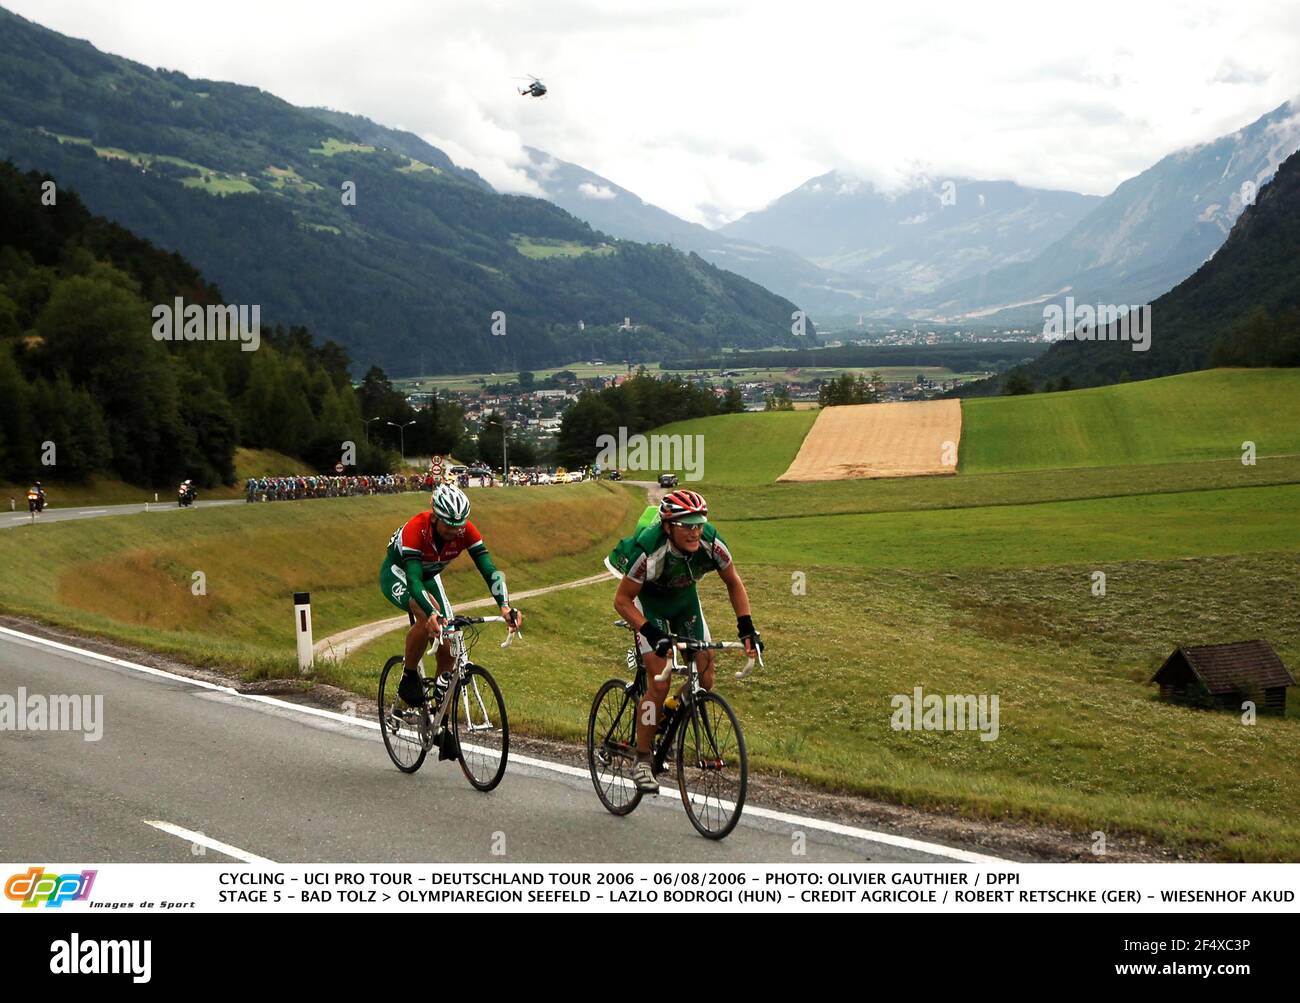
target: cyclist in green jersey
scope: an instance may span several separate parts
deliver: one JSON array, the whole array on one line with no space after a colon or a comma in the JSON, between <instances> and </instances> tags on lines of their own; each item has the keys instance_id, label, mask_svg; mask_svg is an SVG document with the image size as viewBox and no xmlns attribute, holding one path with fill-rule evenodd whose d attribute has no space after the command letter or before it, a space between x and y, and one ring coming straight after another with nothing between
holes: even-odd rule
<instances>
[{"instance_id":1,"label":"cyclist in green jersey","mask_svg":"<svg viewBox=\"0 0 1300 1003\"><path fill-rule=\"evenodd\" d=\"M659 520L621 542L605 561L611 571L622 575L613 606L637 633L637 643L648 673L646 698L637 710L637 758L632 777L640 791L657 794L659 788L651 767L652 744L669 691L669 682L654 679L667 665L671 644L669 634L711 641L695 585L707 572L716 571L726 587L737 621L738 633L748 655L756 655L763 645L753 625L747 591L724 541L707 517L707 503L698 493L683 489L666 494L659 507ZM696 654L701 685L710 690L714 682L714 652L705 651Z\"/></svg>"}]
</instances>

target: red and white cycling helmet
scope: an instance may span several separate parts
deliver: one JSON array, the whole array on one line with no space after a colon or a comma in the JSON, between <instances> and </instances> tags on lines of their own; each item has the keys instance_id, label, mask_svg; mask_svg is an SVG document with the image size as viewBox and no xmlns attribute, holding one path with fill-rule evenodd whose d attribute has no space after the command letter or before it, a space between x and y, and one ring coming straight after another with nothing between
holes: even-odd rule
<instances>
[{"instance_id":1,"label":"red and white cycling helmet","mask_svg":"<svg viewBox=\"0 0 1300 1003\"><path fill-rule=\"evenodd\" d=\"M681 489L670 493L663 498L659 507L661 522L672 522L683 525L701 525L707 522L708 506L703 496L691 490Z\"/></svg>"}]
</instances>

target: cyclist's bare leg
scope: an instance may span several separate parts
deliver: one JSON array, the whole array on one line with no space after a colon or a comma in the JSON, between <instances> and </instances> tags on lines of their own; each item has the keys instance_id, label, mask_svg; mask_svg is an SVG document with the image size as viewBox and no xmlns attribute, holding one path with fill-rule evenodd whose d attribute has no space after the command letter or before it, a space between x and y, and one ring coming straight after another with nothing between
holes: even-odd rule
<instances>
[{"instance_id":1,"label":"cyclist's bare leg","mask_svg":"<svg viewBox=\"0 0 1300 1003\"><path fill-rule=\"evenodd\" d=\"M438 673L451 672L455 666L455 662L450 645L442 645L437 648L435 653Z\"/></svg>"},{"instance_id":2,"label":"cyclist's bare leg","mask_svg":"<svg viewBox=\"0 0 1300 1003\"><path fill-rule=\"evenodd\" d=\"M404 659L404 667L409 671L414 671L435 633L436 624L434 618L426 616L416 601L412 598L409 602L410 610L415 619L406 636Z\"/></svg>"},{"instance_id":3,"label":"cyclist's bare leg","mask_svg":"<svg viewBox=\"0 0 1300 1003\"><path fill-rule=\"evenodd\" d=\"M654 676L662 672L669 661L650 652L642 655L647 675L647 691L637 710L636 729L638 754L647 757L651 754L653 746L653 737L661 719L663 705L669 691L671 678L659 683Z\"/></svg>"}]
</instances>

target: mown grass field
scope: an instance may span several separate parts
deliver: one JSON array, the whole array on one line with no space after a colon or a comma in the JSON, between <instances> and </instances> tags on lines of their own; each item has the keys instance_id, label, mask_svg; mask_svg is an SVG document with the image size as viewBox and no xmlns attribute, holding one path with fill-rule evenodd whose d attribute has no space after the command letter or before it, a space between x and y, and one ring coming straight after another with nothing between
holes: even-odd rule
<instances>
[{"instance_id":1,"label":"mown grass field","mask_svg":"<svg viewBox=\"0 0 1300 1003\"><path fill-rule=\"evenodd\" d=\"M1093 499L1034 504L970 507L959 510L903 511L729 523L717 517L728 543L795 569L807 563L862 568L967 568L1026 567L1296 550L1300 550L1300 484L1267 487Z\"/></svg>"},{"instance_id":2,"label":"mown grass field","mask_svg":"<svg viewBox=\"0 0 1300 1003\"><path fill-rule=\"evenodd\" d=\"M1245 467L1237 460L1007 472L998 474L967 474L956 477L886 478L861 481L743 485L707 483L708 499L719 520L779 520L839 514L969 508L1040 503L1103 497L1120 497L1226 488L1265 486L1300 482L1300 457L1269 457Z\"/></svg>"},{"instance_id":3,"label":"mown grass field","mask_svg":"<svg viewBox=\"0 0 1300 1003\"><path fill-rule=\"evenodd\" d=\"M959 470L967 474L1043 468L1061 468L1241 458L1245 441L1254 442L1259 457L1300 452L1300 370L1226 370L1222 369L1071 392L964 401Z\"/></svg>"},{"instance_id":4,"label":"mown grass field","mask_svg":"<svg viewBox=\"0 0 1300 1003\"><path fill-rule=\"evenodd\" d=\"M371 153L376 151L376 147L367 144L355 143L330 137L323 142L321 147L309 149L308 153L330 157L343 153Z\"/></svg>"},{"instance_id":5,"label":"mown grass field","mask_svg":"<svg viewBox=\"0 0 1300 1003\"><path fill-rule=\"evenodd\" d=\"M653 435L702 436L703 450L702 478L697 482L687 482L685 478L689 472L680 465L665 464L644 474L651 477L670 471L678 473L683 485L702 490L716 484L744 487L769 484L784 472L798 451L799 445L816 419L817 411L757 412L736 415L723 415L672 423L653 430ZM642 472L625 472L625 476L642 476Z\"/></svg>"},{"instance_id":6,"label":"mown grass field","mask_svg":"<svg viewBox=\"0 0 1300 1003\"><path fill-rule=\"evenodd\" d=\"M1120 562L1096 566L905 571L805 565L806 595L792 593L791 569L737 543L736 548L769 649L766 669L741 682L724 673L717 684L742 719L752 766L826 787L992 819L1021 819L1070 827L1086 851L1093 831L1142 836L1184 851L1230 860L1300 860L1300 720L1293 714L1244 726L1237 715L1162 704L1146 681L1175 645L1216 639L1225 628L1243 636L1268 636L1291 663L1300 658L1300 628L1294 615L1295 554ZM613 628L612 582L530 600L528 645L501 651L486 636L477 657L494 670L505 691L513 727L571 741L582 741L591 698L604 679L622 676L627 634ZM998 695L998 740L982 742L977 732L897 732L890 727L893 694L910 694L919 685L925 693ZM734 632L723 588L711 579L703 591L706 614L719 637ZM397 649L397 635L377 642L343 667L360 679ZM1090 593L1092 570L1109 574L1105 598Z\"/></svg>"},{"instance_id":7,"label":"mown grass field","mask_svg":"<svg viewBox=\"0 0 1300 1003\"><path fill-rule=\"evenodd\" d=\"M705 436L705 478L698 482L749 586L756 620L769 644L768 669L741 683L724 673L718 684L740 713L755 766L833 789L985 818L1012 818L1067 827L1086 849L1095 831L1135 835L1190 853L1225 860L1300 860L1300 695L1291 691L1287 715L1244 724L1238 713L1192 709L1159 701L1148 679L1177 645L1266 637L1293 671L1300 662L1300 461L1299 453L1295 372L1211 373L1091 391L984 402L965 426L959 477L775 485L816 415L796 413L722 416L656 430ZM408 506L401 498L243 507L148 525L121 519L43 527L61 534L0 537L0 604L69 623L260 674L295 673L285 628L288 593L310 578L319 635L391 615L372 581L382 544ZM475 655L498 675L517 731L580 741L597 685L622 672L627 636L613 629L613 581L527 600L526 642L503 651L489 629ZM554 492L487 492L481 524L515 591L597 573L603 555L641 510L643 499L631 486L597 483ZM928 693L997 695L1000 706L1000 737L985 743L975 731L894 731L890 698L918 686ZM401 641L393 632L337 663L320 664L317 676L373 700L377 672ZM719 581L702 585L706 612L716 635L731 636L735 626ZM483 595L483 585L468 565L448 575L453 603ZM189 570L209 566L207 605L188 596ZM1039 444L1038 421L1047 429L1074 429L1066 444ZM1240 438L1256 440L1260 458L1253 467L1240 463ZM95 553L90 564L70 564L69 553Z\"/></svg>"},{"instance_id":8,"label":"mown grass field","mask_svg":"<svg viewBox=\"0 0 1300 1003\"><path fill-rule=\"evenodd\" d=\"M982 402L963 432L963 471L959 477L779 485L770 483L793 456L814 415L746 414L666 426L657 433L705 434L705 477L699 482L750 586L757 620L770 644L769 670L741 684L725 676L720 684L740 712L755 765L833 788L984 817L1048 822L1077 830L1083 848L1094 831L1138 835L1190 853L1231 860L1300 860L1300 696L1292 692L1287 716L1244 725L1239 715L1159 702L1148 679L1176 646L1263 636L1293 668L1300 655L1300 457L1281 455L1296 450L1296 372L1210 373L1070 394ZM625 638L612 628L612 583L530 600L531 648L484 654L506 682L513 719L520 728L576 741L582 738L591 695L604 679L620 673ZM891 697L919 687L934 693L997 694L1002 726L998 740L983 743L975 732L902 732L890 728ZM351 686L395 649L392 637L373 642L335 670ZM709 581L705 609L720 636L734 629L722 588ZM1240 462L1243 423L1253 427L1260 458L1251 467ZM1067 445L1039 443L1038 423L1071 430ZM1106 575L1105 595L1093 594L1096 572ZM564 685L551 678L555 665L564 666Z\"/></svg>"},{"instance_id":9,"label":"mown grass field","mask_svg":"<svg viewBox=\"0 0 1300 1003\"><path fill-rule=\"evenodd\" d=\"M124 160L137 167L148 168L156 162L168 163L200 172L200 176L181 179L184 187L197 188L213 195L256 193L259 189L246 179L226 172L218 171L197 163L173 156L125 150L120 148L95 146L89 138L58 134L41 129L48 135L63 143L91 147L99 158L113 160Z\"/></svg>"},{"instance_id":10,"label":"mown grass field","mask_svg":"<svg viewBox=\"0 0 1300 1003\"><path fill-rule=\"evenodd\" d=\"M931 366L824 367L794 367L788 368L727 366L726 372L738 374L734 377L737 381L758 380L771 380L779 382L797 381L802 383L817 378L832 380L845 373L866 378L878 373L884 381L891 382L905 381L910 382L919 374L936 381L947 380L956 377L966 380L983 378L993 374L986 372L957 372L947 367Z\"/></svg>"},{"instance_id":11,"label":"mown grass field","mask_svg":"<svg viewBox=\"0 0 1300 1003\"><path fill-rule=\"evenodd\" d=\"M534 259L544 259L562 257L575 257L587 254L604 255L615 253L615 247L605 244L589 245L573 241L548 239L516 234L512 238L512 244L521 255Z\"/></svg>"}]
</instances>

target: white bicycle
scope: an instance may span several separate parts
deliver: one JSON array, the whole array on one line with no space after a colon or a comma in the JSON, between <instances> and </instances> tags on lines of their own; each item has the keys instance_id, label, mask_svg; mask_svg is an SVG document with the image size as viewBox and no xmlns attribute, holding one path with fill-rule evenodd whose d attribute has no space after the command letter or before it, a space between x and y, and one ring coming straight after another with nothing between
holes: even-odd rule
<instances>
[{"instance_id":1,"label":"white bicycle","mask_svg":"<svg viewBox=\"0 0 1300 1003\"><path fill-rule=\"evenodd\" d=\"M509 725L504 701L496 681L485 668L469 661L469 653L479 638L478 624L507 621L501 616L479 617L455 616L443 624L439 643L452 645L453 681L436 706L431 706L435 693L435 680L426 676L421 658L419 672L426 699L419 707L408 705L396 692L405 659L397 654L386 662L379 682L378 709L384 744L396 767L406 773L415 773L433 748L444 748L445 736L451 736L460 766L470 784L479 791L491 791L500 783L507 765L509 746ZM510 633L501 646L507 647L515 635Z\"/></svg>"}]
</instances>

